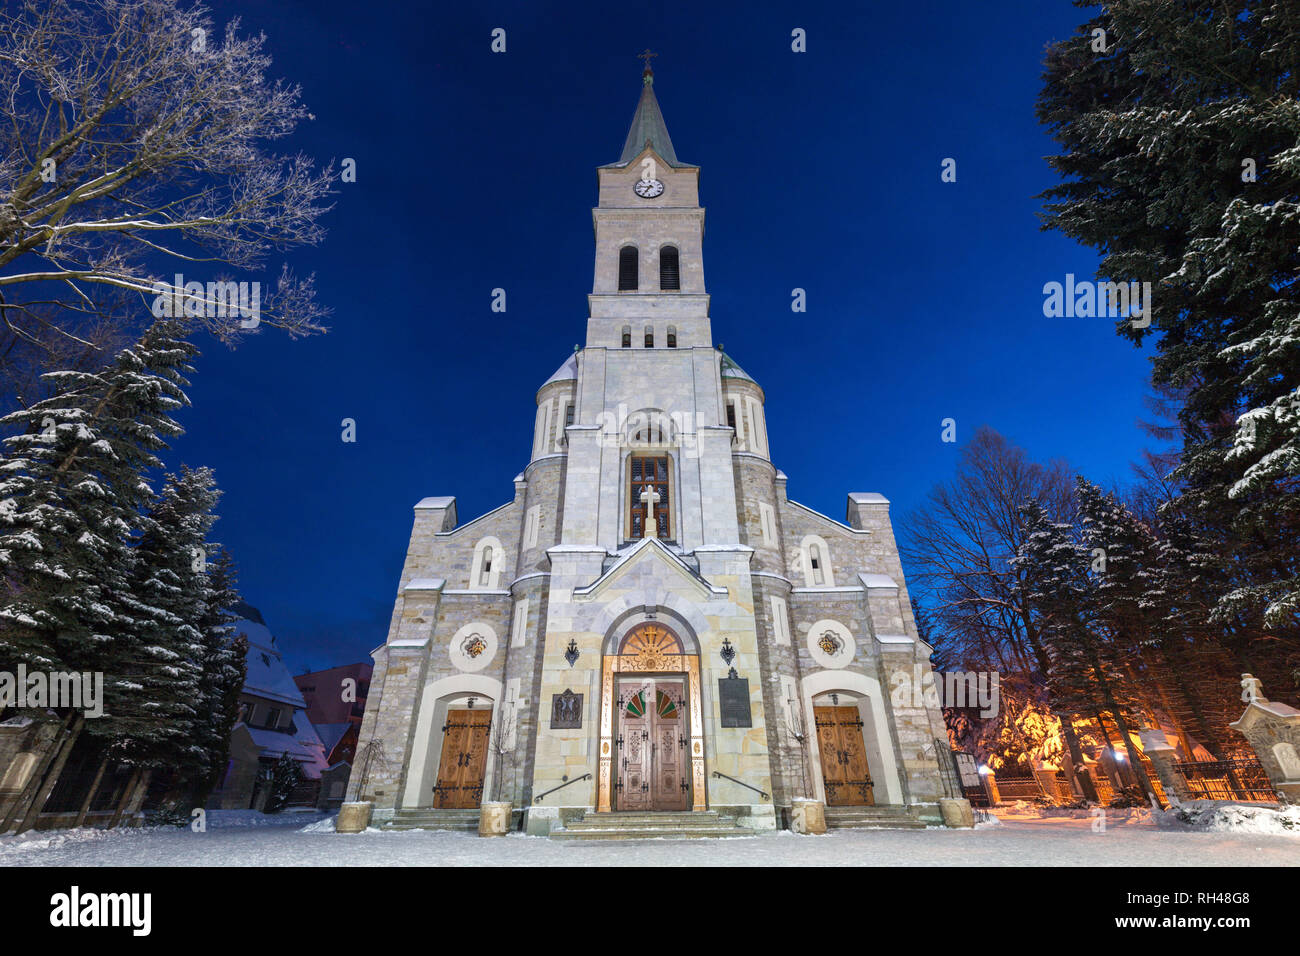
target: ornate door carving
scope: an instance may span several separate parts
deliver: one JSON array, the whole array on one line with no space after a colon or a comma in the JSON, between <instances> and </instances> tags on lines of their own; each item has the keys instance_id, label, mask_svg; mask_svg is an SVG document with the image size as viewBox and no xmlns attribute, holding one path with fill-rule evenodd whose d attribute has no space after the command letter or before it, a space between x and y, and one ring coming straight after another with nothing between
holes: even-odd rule
<instances>
[{"instance_id":1,"label":"ornate door carving","mask_svg":"<svg viewBox=\"0 0 1300 956\"><path fill-rule=\"evenodd\" d=\"M597 811L632 808L625 796L631 792L625 772L639 768L643 775L634 788L647 784L646 803L649 808L706 810L707 804L699 656L684 653L682 642L669 628L651 620L634 627L624 638L617 654L604 656L602 664L599 749L597 783ZM628 721L635 721L638 732L644 729L650 749L635 760L622 751L630 736L624 733ZM626 708L632 691L647 690L640 713L629 713ZM677 763L668 758L671 748L666 746L669 731L677 736ZM660 712L661 701L655 689L658 684L671 705ZM669 794L674 783L681 796L669 801ZM660 679L646 675L670 675Z\"/></svg>"},{"instance_id":2,"label":"ornate door carving","mask_svg":"<svg viewBox=\"0 0 1300 956\"><path fill-rule=\"evenodd\" d=\"M815 707L814 711L827 806L865 806L874 805L873 787L865 752L861 718L858 709L851 707Z\"/></svg>"},{"instance_id":3,"label":"ornate door carving","mask_svg":"<svg viewBox=\"0 0 1300 956\"><path fill-rule=\"evenodd\" d=\"M628 810L643 810L651 808L650 785L652 771L651 758L651 719L647 703L648 690L640 688L631 690L620 696L620 721L619 736L616 742L619 748L620 770L616 788L618 808Z\"/></svg>"},{"instance_id":4,"label":"ornate door carving","mask_svg":"<svg viewBox=\"0 0 1300 956\"><path fill-rule=\"evenodd\" d=\"M449 710L447 716L437 782L435 786L433 806L440 809L469 809L478 807L481 803L484 771L486 765L491 718L491 710Z\"/></svg>"},{"instance_id":5,"label":"ornate door carving","mask_svg":"<svg viewBox=\"0 0 1300 956\"><path fill-rule=\"evenodd\" d=\"M687 748L689 741L684 714L686 705L681 682L644 679L626 688L618 699L619 711L617 773L614 804L618 810L686 810L690 804L690 782L687 769Z\"/></svg>"},{"instance_id":6,"label":"ornate door carving","mask_svg":"<svg viewBox=\"0 0 1300 956\"><path fill-rule=\"evenodd\" d=\"M652 790L654 810L687 810L689 783L686 778L686 750L688 741L684 720L685 701L681 682L655 682L654 749L652 755L654 771Z\"/></svg>"}]
</instances>

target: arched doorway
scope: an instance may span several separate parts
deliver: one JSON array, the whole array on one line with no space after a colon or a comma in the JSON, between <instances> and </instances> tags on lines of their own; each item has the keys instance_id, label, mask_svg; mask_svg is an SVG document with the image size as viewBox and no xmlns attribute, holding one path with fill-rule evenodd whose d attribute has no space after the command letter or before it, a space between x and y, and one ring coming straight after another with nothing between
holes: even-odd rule
<instances>
[{"instance_id":1,"label":"arched doorway","mask_svg":"<svg viewBox=\"0 0 1300 956\"><path fill-rule=\"evenodd\" d=\"M448 702L445 712L445 722L442 727L442 741L436 778L434 783L432 806L436 809L471 809L479 807L482 802L493 710L492 705L474 707L477 702L472 696L467 699Z\"/></svg>"},{"instance_id":2,"label":"arched doorway","mask_svg":"<svg viewBox=\"0 0 1300 956\"><path fill-rule=\"evenodd\" d=\"M864 723L857 699L853 694L833 692L814 699L814 715L826 806L871 806L875 804L874 787L863 731Z\"/></svg>"},{"instance_id":3,"label":"arched doorway","mask_svg":"<svg viewBox=\"0 0 1300 956\"><path fill-rule=\"evenodd\" d=\"M625 810L664 811L706 808L701 700L698 655L687 654L680 638L671 629L655 621L646 621L629 630L616 652L603 658L598 811Z\"/></svg>"}]
</instances>

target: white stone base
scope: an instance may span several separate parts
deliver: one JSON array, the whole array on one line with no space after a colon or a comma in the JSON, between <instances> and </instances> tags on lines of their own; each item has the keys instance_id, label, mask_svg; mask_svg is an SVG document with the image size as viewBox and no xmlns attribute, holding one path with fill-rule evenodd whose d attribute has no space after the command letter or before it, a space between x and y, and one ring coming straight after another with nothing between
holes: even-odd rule
<instances>
[{"instance_id":1,"label":"white stone base","mask_svg":"<svg viewBox=\"0 0 1300 956\"><path fill-rule=\"evenodd\" d=\"M364 831L370 823L374 805L369 802L346 802L341 804L336 820L336 833L359 833Z\"/></svg>"},{"instance_id":2,"label":"white stone base","mask_svg":"<svg viewBox=\"0 0 1300 956\"><path fill-rule=\"evenodd\" d=\"M790 829L794 832L800 834L822 834L826 833L825 806L821 801L802 798L795 798L792 804Z\"/></svg>"},{"instance_id":3,"label":"white stone base","mask_svg":"<svg viewBox=\"0 0 1300 956\"><path fill-rule=\"evenodd\" d=\"M512 816L512 805L508 802L497 802L489 801L482 804L480 810L479 836L504 836L509 832Z\"/></svg>"},{"instance_id":4,"label":"white stone base","mask_svg":"<svg viewBox=\"0 0 1300 956\"><path fill-rule=\"evenodd\" d=\"M968 828L974 826L974 818L973 807L968 799L960 798L941 798L939 802L945 826L959 828Z\"/></svg>"}]
</instances>

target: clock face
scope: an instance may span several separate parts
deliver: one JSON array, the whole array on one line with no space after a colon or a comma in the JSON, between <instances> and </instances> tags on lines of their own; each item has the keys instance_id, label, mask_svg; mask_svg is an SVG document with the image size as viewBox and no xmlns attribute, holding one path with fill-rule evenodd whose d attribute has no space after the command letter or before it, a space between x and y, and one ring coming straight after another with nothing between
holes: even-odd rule
<instances>
[{"instance_id":1,"label":"clock face","mask_svg":"<svg viewBox=\"0 0 1300 956\"><path fill-rule=\"evenodd\" d=\"M643 198L655 198L662 194L664 190L664 184L655 178L648 180L640 180L635 184L634 189L637 195Z\"/></svg>"}]
</instances>

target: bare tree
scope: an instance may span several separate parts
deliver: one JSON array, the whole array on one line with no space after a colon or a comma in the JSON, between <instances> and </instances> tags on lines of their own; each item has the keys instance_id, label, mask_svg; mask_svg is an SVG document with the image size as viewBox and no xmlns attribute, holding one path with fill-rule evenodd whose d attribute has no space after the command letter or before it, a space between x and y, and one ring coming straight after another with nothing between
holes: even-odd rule
<instances>
[{"instance_id":1,"label":"bare tree","mask_svg":"<svg viewBox=\"0 0 1300 956\"><path fill-rule=\"evenodd\" d=\"M489 748L494 757L495 769L493 784L493 802L499 802L504 780L504 766L511 765L515 741L515 708L504 703L498 706L491 726Z\"/></svg>"},{"instance_id":2,"label":"bare tree","mask_svg":"<svg viewBox=\"0 0 1300 956\"><path fill-rule=\"evenodd\" d=\"M1052 516L1067 513L1073 483L1066 464L1058 461L1041 466L991 428L982 427L963 449L955 477L931 490L928 501L906 519L901 547L913 589L925 595L931 629L942 637L950 662L978 670L1041 672L1047 661L1031 616L1018 591L1018 573L1011 564L1023 537L1020 509L1028 500L1038 500Z\"/></svg>"},{"instance_id":3,"label":"bare tree","mask_svg":"<svg viewBox=\"0 0 1300 956\"><path fill-rule=\"evenodd\" d=\"M307 114L298 88L267 79L263 36L241 37L237 19L218 32L204 7L175 0L24 0L16 12L0 12L0 211L0 369L28 353L39 357L100 348L102 323L133 324L131 335L158 314L159 303L183 305L185 316L228 343L266 323L296 336L321 331L325 311L315 302L313 278L297 279L285 264L271 282L260 282L257 322L231 313L225 288L233 270L258 276L274 251L318 243L325 233L319 222L335 176L332 165L318 170L307 156L270 153L265 145L288 136Z\"/></svg>"},{"instance_id":4,"label":"bare tree","mask_svg":"<svg viewBox=\"0 0 1300 956\"><path fill-rule=\"evenodd\" d=\"M907 518L900 547L908 568L913 592L924 595L928 625L942 641L946 662L966 669L1024 676L1041 682L1050 662L1034 615L1025 602L1021 571L1011 563L1026 536L1020 509L1030 501L1038 501L1052 518L1061 519L1071 514L1073 479L1065 462L1038 463L991 428L981 427L962 451L955 478L930 490L928 501ZM1072 768L1082 765L1082 753L1069 719L1061 721ZM1005 713L998 719L1013 733L1019 730ZM1088 782L1083 782L1086 794L1095 799Z\"/></svg>"}]
</instances>

